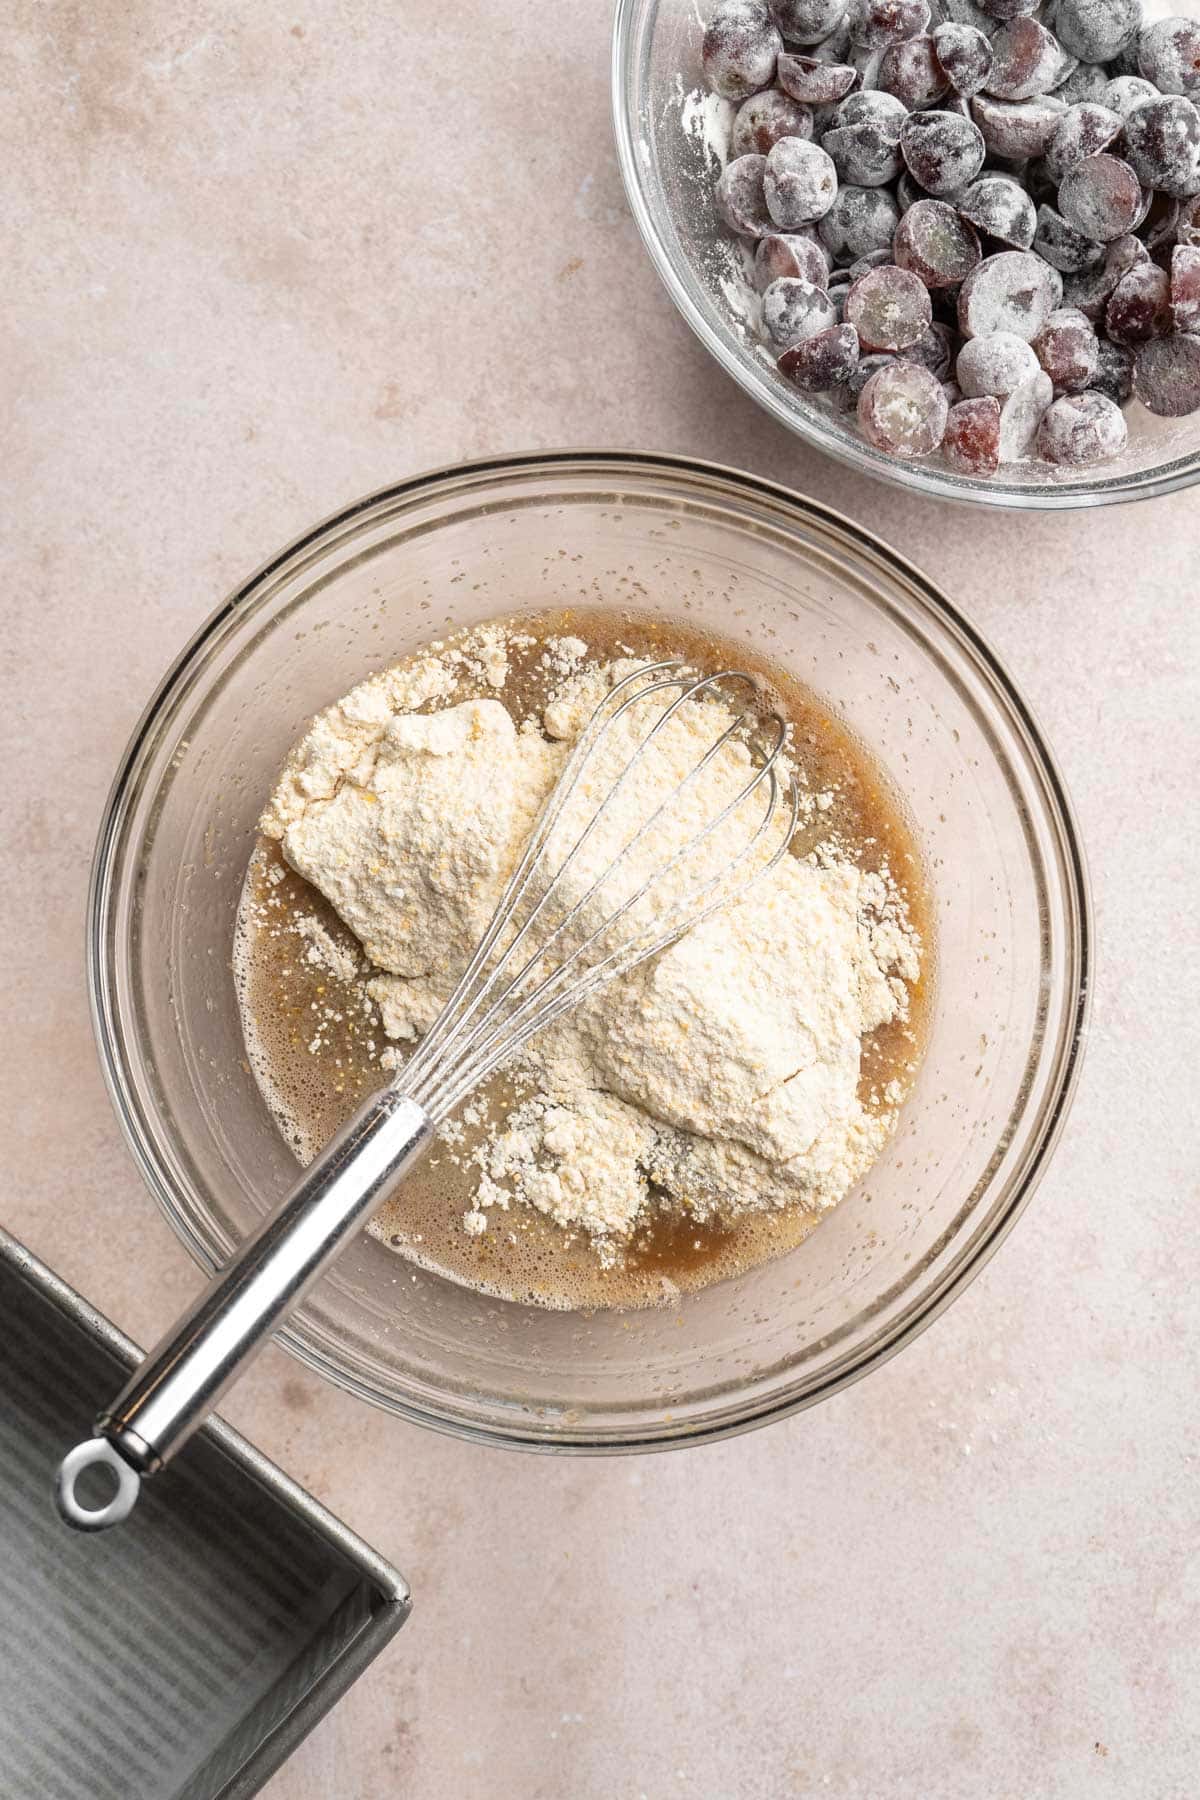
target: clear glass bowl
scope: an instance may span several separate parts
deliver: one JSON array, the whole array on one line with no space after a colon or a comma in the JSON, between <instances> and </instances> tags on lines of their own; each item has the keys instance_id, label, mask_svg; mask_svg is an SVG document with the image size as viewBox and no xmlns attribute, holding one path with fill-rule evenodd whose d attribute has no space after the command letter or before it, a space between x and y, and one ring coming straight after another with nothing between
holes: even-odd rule
<instances>
[{"instance_id":1,"label":"clear glass bowl","mask_svg":"<svg viewBox=\"0 0 1200 1800\"><path fill-rule=\"evenodd\" d=\"M714 211L713 187L718 168L698 131L686 129L697 93L707 94L700 66L700 48L710 0L617 0L612 51L612 100L618 154L630 205L655 267L680 312L715 360L779 423L851 466L923 495L1010 507L1065 508L1150 497L1188 486L1200 477L1200 413L1174 420L1156 418L1135 402L1126 407L1130 443L1122 457L1077 477L1037 462L1008 466L990 481L955 474L937 457L907 463L876 450L860 436L855 422L803 397L778 373L773 355L759 339L756 316L757 298L744 275L743 254ZM1149 0L1147 16L1193 13L1200 0Z\"/></svg>"},{"instance_id":2,"label":"clear glass bowl","mask_svg":"<svg viewBox=\"0 0 1200 1800\"><path fill-rule=\"evenodd\" d=\"M710 624L776 658L821 693L891 773L916 822L935 886L940 967L928 1055L898 1132L865 1182L792 1254L660 1311L570 1316L484 1298L411 1265L363 1235L281 1335L290 1350L336 1383L406 1417L475 1438L560 1450L650 1449L728 1433L809 1404L864 1373L920 1330L972 1278L1022 1209L1059 1133L1080 1052L1087 987L1089 902L1076 830L1053 762L1019 695L975 632L918 573L859 527L766 481L668 457L565 453L477 464L417 478L350 508L283 552L234 593L187 647L151 702L120 768L98 843L90 905L90 981L99 1049L119 1116L149 1188L195 1258L211 1271L294 1181L298 1167L270 1118L245 1061L229 960L236 909L257 815L285 753L312 714L365 675L453 628L522 608L608 601Z\"/></svg>"}]
</instances>

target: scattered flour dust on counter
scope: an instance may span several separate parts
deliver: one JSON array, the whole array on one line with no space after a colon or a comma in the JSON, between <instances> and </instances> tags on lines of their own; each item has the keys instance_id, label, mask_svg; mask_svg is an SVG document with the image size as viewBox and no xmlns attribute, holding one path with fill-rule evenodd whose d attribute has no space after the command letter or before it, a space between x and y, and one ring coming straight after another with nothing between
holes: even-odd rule
<instances>
[{"instance_id":1,"label":"scattered flour dust on counter","mask_svg":"<svg viewBox=\"0 0 1200 1800\"><path fill-rule=\"evenodd\" d=\"M791 727L790 755L801 786L801 825L791 854L748 892L548 1027L441 1128L439 1148L379 1213L371 1229L393 1248L487 1291L561 1307L646 1304L707 1283L794 1245L869 1169L892 1131L920 1059L931 959L926 897L916 846L886 783L818 701L771 664L757 670ZM265 810L239 917L236 971L249 1057L269 1106L299 1156L307 1161L361 1099L400 1067L437 1015L476 944L574 740L611 684L644 661L678 653L700 672L746 664L745 648L637 614L577 611L479 627L369 678L319 716L293 751ZM645 782L617 799L613 830L635 829L731 715L714 700L687 702L662 735ZM748 765L745 746L733 741L706 768L699 806L738 790ZM714 833L713 868L730 854Z\"/></svg>"}]
</instances>

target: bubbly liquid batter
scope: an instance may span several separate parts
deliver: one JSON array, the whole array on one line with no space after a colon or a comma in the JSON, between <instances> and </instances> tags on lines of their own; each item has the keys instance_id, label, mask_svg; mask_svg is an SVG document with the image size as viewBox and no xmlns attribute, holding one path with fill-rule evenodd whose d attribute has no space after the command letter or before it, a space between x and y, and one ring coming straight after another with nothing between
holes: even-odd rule
<instances>
[{"instance_id":1,"label":"bubbly liquid batter","mask_svg":"<svg viewBox=\"0 0 1200 1800\"><path fill-rule=\"evenodd\" d=\"M746 646L680 623L617 610L566 609L514 617L521 631L539 640L533 648L511 648L503 701L517 718L540 708L559 678L538 666L545 638L571 634L587 641L590 659L679 656L701 672L745 667L765 679L768 700L794 725L793 755L814 791L832 791L834 802L816 827L798 831L795 848L803 855L817 841L836 840L840 852L868 871L886 864L923 942L920 978L910 990L909 1018L885 1024L863 1040L860 1097L869 1109L890 1082L907 1095L923 1052L932 979L932 925L929 898L914 834L882 772L811 691ZM605 1269L585 1233L571 1234L530 1206L514 1205L478 1238L462 1229L477 1173L437 1146L378 1213L370 1228L383 1244L453 1278L497 1296L559 1309L645 1306L737 1273L799 1244L819 1221L799 1205L701 1224L665 1210L639 1227L619 1265ZM276 842L260 836L249 867L239 915L234 963L239 1003L251 1066L280 1130L306 1161L389 1075L378 1059L388 1044L373 1008L364 1003L361 978L345 979L309 959L296 921L316 919L336 944L357 955L358 944L323 897L285 863ZM501 1074L480 1086L492 1120L501 1117L513 1086ZM453 1154L463 1158L474 1140L468 1128ZM464 678L459 699L474 691Z\"/></svg>"}]
</instances>

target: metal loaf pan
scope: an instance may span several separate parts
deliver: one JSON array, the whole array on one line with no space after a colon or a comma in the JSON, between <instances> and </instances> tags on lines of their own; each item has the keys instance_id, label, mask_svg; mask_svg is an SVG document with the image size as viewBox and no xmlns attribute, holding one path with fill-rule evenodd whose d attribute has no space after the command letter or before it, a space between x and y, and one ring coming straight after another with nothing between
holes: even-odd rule
<instances>
[{"instance_id":1,"label":"metal loaf pan","mask_svg":"<svg viewBox=\"0 0 1200 1800\"><path fill-rule=\"evenodd\" d=\"M54 1472L64 1448L88 1431L98 1403L120 1386L139 1356L134 1344L0 1229L0 1795L5 1800L244 1800L258 1790L403 1623L409 1609L408 1587L398 1573L235 1432L215 1421L146 1490L132 1519L109 1533L78 1535L60 1522L52 1499Z\"/></svg>"}]
</instances>

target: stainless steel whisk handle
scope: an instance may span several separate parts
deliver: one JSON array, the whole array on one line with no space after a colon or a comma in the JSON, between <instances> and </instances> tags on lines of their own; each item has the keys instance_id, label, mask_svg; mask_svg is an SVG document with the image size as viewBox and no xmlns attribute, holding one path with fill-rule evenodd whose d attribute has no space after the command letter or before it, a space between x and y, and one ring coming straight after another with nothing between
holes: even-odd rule
<instances>
[{"instance_id":1,"label":"stainless steel whisk handle","mask_svg":"<svg viewBox=\"0 0 1200 1800\"><path fill-rule=\"evenodd\" d=\"M396 1183L426 1152L435 1126L418 1101L387 1088L366 1103L307 1170L297 1186L212 1281L184 1317L143 1362L112 1405L98 1416L95 1436L71 1451L60 1466L56 1487L58 1508L69 1524L84 1530L100 1530L126 1518L137 1500L141 1480L167 1463L203 1422L238 1375ZM88 1508L77 1499L76 1484L85 1469L99 1464L117 1476L117 1491L105 1506Z\"/></svg>"}]
</instances>

